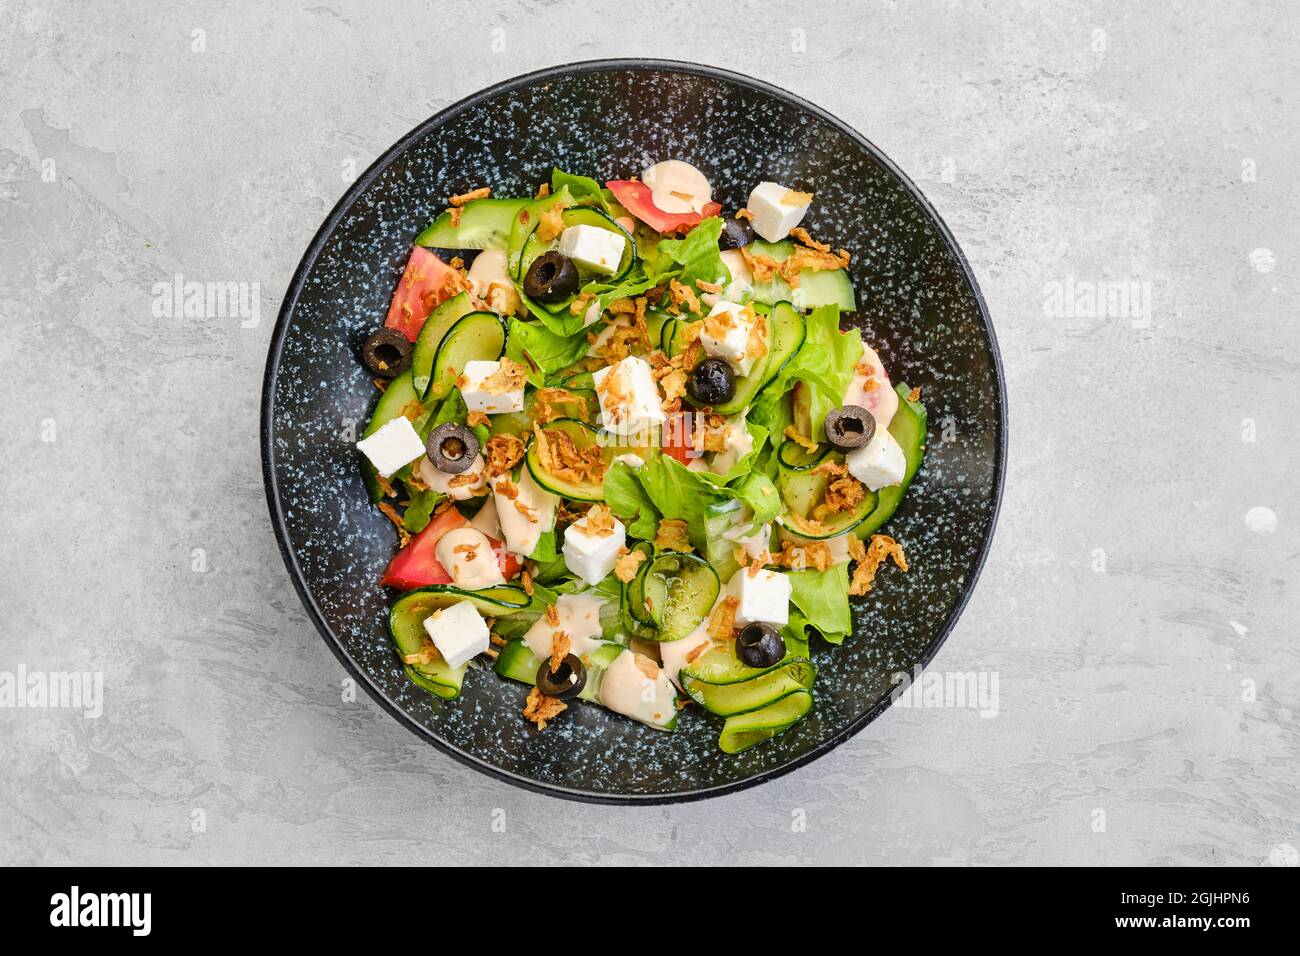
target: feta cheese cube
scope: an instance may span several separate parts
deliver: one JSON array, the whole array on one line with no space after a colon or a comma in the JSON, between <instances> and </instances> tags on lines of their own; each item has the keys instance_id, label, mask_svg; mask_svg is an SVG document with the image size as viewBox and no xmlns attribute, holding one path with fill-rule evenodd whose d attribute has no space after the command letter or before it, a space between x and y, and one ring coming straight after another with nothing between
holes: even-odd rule
<instances>
[{"instance_id":1,"label":"feta cheese cube","mask_svg":"<svg viewBox=\"0 0 1300 956\"><path fill-rule=\"evenodd\" d=\"M404 416L400 416L387 422L369 436L357 442L357 448L365 454L380 475L386 478L425 453L425 445L409 419Z\"/></svg>"},{"instance_id":2,"label":"feta cheese cube","mask_svg":"<svg viewBox=\"0 0 1300 956\"><path fill-rule=\"evenodd\" d=\"M463 601L434 613L424 621L424 627L434 645L450 667L460 667L479 654L488 650L490 641L489 631L484 620L468 601Z\"/></svg>"},{"instance_id":3,"label":"feta cheese cube","mask_svg":"<svg viewBox=\"0 0 1300 956\"><path fill-rule=\"evenodd\" d=\"M476 590L506 583L498 559L492 544L484 534L472 527L464 526L447 532L437 541L434 552L438 562L450 575L455 586L468 590Z\"/></svg>"},{"instance_id":4,"label":"feta cheese cube","mask_svg":"<svg viewBox=\"0 0 1300 956\"><path fill-rule=\"evenodd\" d=\"M778 242L788 237L792 229L799 225L811 203L811 194L794 191L774 182L762 182L752 190L746 205L752 215L752 227L761 237L770 242Z\"/></svg>"},{"instance_id":5,"label":"feta cheese cube","mask_svg":"<svg viewBox=\"0 0 1300 956\"><path fill-rule=\"evenodd\" d=\"M559 252L570 259L581 269L606 275L611 275L617 272L627 244L626 238L615 231L587 224L565 227L560 237Z\"/></svg>"},{"instance_id":6,"label":"feta cheese cube","mask_svg":"<svg viewBox=\"0 0 1300 956\"><path fill-rule=\"evenodd\" d=\"M886 428L877 427L872 440L848 454L845 461L847 471L874 492L883 487L900 484L904 478L906 467L906 457L900 445Z\"/></svg>"},{"instance_id":7,"label":"feta cheese cube","mask_svg":"<svg viewBox=\"0 0 1300 956\"><path fill-rule=\"evenodd\" d=\"M720 301L715 304L703 323L700 334L700 342L707 354L726 360L740 376L747 375L753 366L756 356L750 354L750 336L755 319L751 310L744 306L728 301Z\"/></svg>"},{"instance_id":8,"label":"feta cheese cube","mask_svg":"<svg viewBox=\"0 0 1300 956\"><path fill-rule=\"evenodd\" d=\"M792 589L788 577L782 573L763 569L754 574L747 568L742 568L734 574L727 586L727 594L739 600L734 623L739 626L757 622L785 625L788 621L788 610Z\"/></svg>"},{"instance_id":9,"label":"feta cheese cube","mask_svg":"<svg viewBox=\"0 0 1300 956\"><path fill-rule=\"evenodd\" d=\"M615 365L604 368L592 374L599 401L604 429L620 435L635 435L660 424L667 418L662 408L662 400L649 365L644 359L629 355Z\"/></svg>"},{"instance_id":10,"label":"feta cheese cube","mask_svg":"<svg viewBox=\"0 0 1300 956\"><path fill-rule=\"evenodd\" d=\"M484 383L501 369L500 361L475 360L467 362L459 383L462 396L469 411L477 411L489 414L499 414L523 411L524 407L524 386L502 392L495 390L489 391L484 389Z\"/></svg>"},{"instance_id":11,"label":"feta cheese cube","mask_svg":"<svg viewBox=\"0 0 1300 956\"><path fill-rule=\"evenodd\" d=\"M588 517L584 516L568 526L565 531L562 552L567 568L589 585L596 585L612 572L620 552L626 543L626 528L617 518L613 519L613 530L603 534L590 531Z\"/></svg>"}]
</instances>

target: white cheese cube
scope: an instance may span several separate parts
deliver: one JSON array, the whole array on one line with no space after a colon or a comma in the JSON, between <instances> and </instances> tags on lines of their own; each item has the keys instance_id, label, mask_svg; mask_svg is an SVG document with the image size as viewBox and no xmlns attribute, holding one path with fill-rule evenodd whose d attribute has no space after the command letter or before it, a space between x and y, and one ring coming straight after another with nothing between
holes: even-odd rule
<instances>
[{"instance_id":1,"label":"white cheese cube","mask_svg":"<svg viewBox=\"0 0 1300 956\"><path fill-rule=\"evenodd\" d=\"M404 416L400 416L387 422L369 436L357 442L357 448L365 454L380 475L386 478L425 453L425 445L409 419Z\"/></svg>"},{"instance_id":2,"label":"white cheese cube","mask_svg":"<svg viewBox=\"0 0 1300 956\"><path fill-rule=\"evenodd\" d=\"M489 539L481 532L468 525L447 532L436 542L435 553L438 562L450 575L455 586L468 590L476 590L506 583L498 559Z\"/></svg>"},{"instance_id":3,"label":"white cheese cube","mask_svg":"<svg viewBox=\"0 0 1300 956\"><path fill-rule=\"evenodd\" d=\"M612 572L621 550L626 545L626 528L617 518L613 519L613 530L604 534L592 533L589 529L588 517L584 516L570 525L565 531L562 552L567 568L589 585L597 585Z\"/></svg>"},{"instance_id":4,"label":"white cheese cube","mask_svg":"<svg viewBox=\"0 0 1300 956\"><path fill-rule=\"evenodd\" d=\"M639 357L627 356L618 363L595 372L593 378L600 405L603 426L607 430L619 435L630 436L662 423L666 417L662 407L662 400L648 363Z\"/></svg>"},{"instance_id":5,"label":"white cheese cube","mask_svg":"<svg viewBox=\"0 0 1300 956\"><path fill-rule=\"evenodd\" d=\"M479 654L488 650L490 641L489 631L484 620L469 602L463 601L436 612L424 620L424 627L431 640L448 665L454 668L462 666Z\"/></svg>"},{"instance_id":6,"label":"white cheese cube","mask_svg":"<svg viewBox=\"0 0 1300 956\"><path fill-rule=\"evenodd\" d=\"M483 388L485 381L498 372L501 366L499 361L476 360L467 362L460 381L460 390L468 410L492 414L518 412L524 410L524 387L503 392L487 391Z\"/></svg>"},{"instance_id":7,"label":"white cheese cube","mask_svg":"<svg viewBox=\"0 0 1300 956\"><path fill-rule=\"evenodd\" d=\"M592 225L581 224L565 227L560 237L559 252L570 259L581 269L606 275L613 275L617 270L627 245L627 239L615 231Z\"/></svg>"},{"instance_id":8,"label":"white cheese cube","mask_svg":"<svg viewBox=\"0 0 1300 956\"><path fill-rule=\"evenodd\" d=\"M756 233L769 242L778 242L788 237L792 229L799 225L810 205L811 199L810 194L797 192L774 182L763 182L754 188L749 197L747 207L752 215L752 225Z\"/></svg>"},{"instance_id":9,"label":"white cheese cube","mask_svg":"<svg viewBox=\"0 0 1300 956\"><path fill-rule=\"evenodd\" d=\"M845 461L847 471L874 492L883 487L900 484L904 478L906 467L906 457L900 445L886 428L877 427L872 440L848 454Z\"/></svg>"},{"instance_id":10,"label":"white cheese cube","mask_svg":"<svg viewBox=\"0 0 1300 956\"><path fill-rule=\"evenodd\" d=\"M541 535L554 527L556 513L560 498L540 487L533 478L526 467L521 468L519 482L514 482L508 474L493 479L493 493L498 521L508 550L525 557L536 551Z\"/></svg>"},{"instance_id":11,"label":"white cheese cube","mask_svg":"<svg viewBox=\"0 0 1300 956\"><path fill-rule=\"evenodd\" d=\"M742 568L734 574L727 587L727 593L739 600L734 623L739 626L757 622L764 622L776 625L785 625L788 620L788 609L792 590L790 582L785 574L763 569L754 574L747 568Z\"/></svg>"},{"instance_id":12,"label":"white cheese cube","mask_svg":"<svg viewBox=\"0 0 1300 956\"><path fill-rule=\"evenodd\" d=\"M756 358L750 355L750 337L753 323L750 311L744 306L728 301L720 301L715 304L703 323L700 334L700 342L707 354L727 361L740 376L748 375Z\"/></svg>"}]
</instances>

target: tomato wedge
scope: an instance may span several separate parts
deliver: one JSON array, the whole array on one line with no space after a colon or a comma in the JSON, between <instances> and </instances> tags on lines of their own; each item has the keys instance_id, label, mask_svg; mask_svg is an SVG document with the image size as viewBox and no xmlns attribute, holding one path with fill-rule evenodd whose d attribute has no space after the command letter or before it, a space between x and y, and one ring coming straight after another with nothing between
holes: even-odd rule
<instances>
[{"instance_id":1,"label":"tomato wedge","mask_svg":"<svg viewBox=\"0 0 1300 956\"><path fill-rule=\"evenodd\" d=\"M698 457L693 447L693 428L694 416L692 412L683 411L670 414L661 427L661 449L664 454L677 460L684 465L688 465L691 460Z\"/></svg>"},{"instance_id":2,"label":"tomato wedge","mask_svg":"<svg viewBox=\"0 0 1300 956\"><path fill-rule=\"evenodd\" d=\"M644 223L660 233L670 233L694 227L704 219L718 214L721 210L720 204L713 202L706 203L702 211L676 214L664 212L654 204L651 189L640 181L615 181L605 183L618 202Z\"/></svg>"},{"instance_id":3,"label":"tomato wedge","mask_svg":"<svg viewBox=\"0 0 1300 956\"><path fill-rule=\"evenodd\" d=\"M393 558L381 579L381 584L403 590L439 584L452 584L452 578L436 558L436 545L443 535L452 530L470 524L455 507L450 507L433 517L427 526L412 538ZM517 556L506 551L500 542L489 536L488 539L498 560L503 576L508 580L516 577L523 568Z\"/></svg>"},{"instance_id":4,"label":"tomato wedge","mask_svg":"<svg viewBox=\"0 0 1300 956\"><path fill-rule=\"evenodd\" d=\"M411 342L415 341L422 326L433 308L452 296L459 289L460 275L425 247L414 246L402 277L394 294L384 325L402 332Z\"/></svg>"}]
</instances>

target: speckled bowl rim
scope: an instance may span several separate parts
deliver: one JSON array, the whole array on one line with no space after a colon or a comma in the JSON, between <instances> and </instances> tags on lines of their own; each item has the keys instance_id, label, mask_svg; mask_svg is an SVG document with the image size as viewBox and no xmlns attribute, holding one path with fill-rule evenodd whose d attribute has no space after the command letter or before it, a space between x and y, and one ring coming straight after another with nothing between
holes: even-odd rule
<instances>
[{"instance_id":1,"label":"speckled bowl rim","mask_svg":"<svg viewBox=\"0 0 1300 956\"><path fill-rule=\"evenodd\" d=\"M984 297L965 256L945 222L915 184L882 151L853 128L821 108L777 86L727 70L683 61L634 58L618 58L577 62L544 68L494 84L453 104L416 126L374 161L331 210L309 244L289 284L271 338L263 384L261 411L262 468L268 503L278 545L295 589L317 630L346 669L391 716L408 729L463 764L524 789L578 801L605 804L657 805L698 800L733 793L775 779L815 760L856 735L891 705L890 694L841 731L783 765L738 781L669 794L616 794L588 791L539 781L498 767L454 747L412 718L371 679L333 632L307 586L290 539L275 472L272 430L275 388L287 331L308 275L328 239L351 208L383 171L413 144L463 111L502 93L565 75L625 70L678 72L732 83L790 103L850 137L897 180L933 222L973 292L993 364L997 418L992 512L987 535L952 611L922 657L921 666L926 668L951 633L974 589L992 544L1003 497L1006 456L1006 393L1001 356Z\"/></svg>"}]
</instances>

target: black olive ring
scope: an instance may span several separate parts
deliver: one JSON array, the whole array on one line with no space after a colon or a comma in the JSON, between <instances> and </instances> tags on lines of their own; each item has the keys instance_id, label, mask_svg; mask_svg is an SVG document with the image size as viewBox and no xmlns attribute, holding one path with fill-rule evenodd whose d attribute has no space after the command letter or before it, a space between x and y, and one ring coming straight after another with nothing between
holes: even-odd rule
<instances>
[{"instance_id":1,"label":"black olive ring","mask_svg":"<svg viewBox=\"0 0 1300 956\"><path fill-rule=\"evenodd\" d=\"M480 443L474 432L465 426L453 423L445 423L432 430L426 442L426 450L429 459L438 470L446 474L461 474L470 468L480 452Z\"/></svg>"},{"instance_id":2,"label":"black olive ring","mask_svg":"<svg viewBox=\"0 0 1300 956\"><path fill-rule=\"evenodd\" d=\"M843 450L850 450L864 446L872 440L875 434L876 424L874 416L867 409L854 405L846 405L840 408L832 409L827 415L825 421L825 430L828 441L837 448Z\"/></svg>"},{"instance_id":3,"label":"black olive ring","mask_svg":"<svg viewBox=\"0 0 1300 956\"><path fill-rule=\"evenodd\" d=\"M536 680L537 689L544 695L561 699L568 699L580 693L585 686L587 678L585 666L577 656L569 654L560 663L558 669L552 672L550 659L545 660L539 668Z\"/></svg>"}]
</instances>

